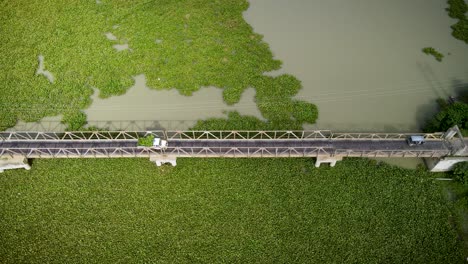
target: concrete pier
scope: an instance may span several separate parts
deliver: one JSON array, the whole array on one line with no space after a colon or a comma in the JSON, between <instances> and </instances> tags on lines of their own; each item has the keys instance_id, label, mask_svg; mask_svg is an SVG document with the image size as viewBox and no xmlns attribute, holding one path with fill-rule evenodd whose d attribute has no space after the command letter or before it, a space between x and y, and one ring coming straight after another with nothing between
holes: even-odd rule
<instances>
[{"instance_id":1,"label":"concrete pier","mask_svg":"<svg viewBox=\"0 0 468 264\"><path fill-rule=\"evenodd\" d=\"M319 156L316 158L315 167L321 167L319 166L323 163L329 163L331 167L334 167L338 161L342 161L343 157L341 156Z\"/></svg>"},{"instance_id":2,"label":"concrete pier","mask_svg":"<svg viewBox=\"0 0 468 264\"><path fill-rule=\"evenodd\" d=\"M176 159L178 158L174 156L168 156L164 155L162 156L152 156L150 157L150 161L155 162L155 163L158 167L166 163L168 163L172 165L172 166L176 166L177 164Z\"/></svg>"}]
</instances>

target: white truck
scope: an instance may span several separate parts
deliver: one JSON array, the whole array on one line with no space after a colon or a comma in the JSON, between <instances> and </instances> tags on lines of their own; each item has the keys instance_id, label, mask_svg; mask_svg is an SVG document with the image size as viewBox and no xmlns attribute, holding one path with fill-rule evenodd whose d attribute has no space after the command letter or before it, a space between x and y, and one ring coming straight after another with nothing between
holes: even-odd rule
<instances>
[{"instance_id":1,"label":"white truck","mask_svg":"<svg viewBox=\"0 0 468 264\"><path fill-rule=\"evenodd\" d=\"M167 140L166 140L159 138L154 138L153 141L153 148L158 149L166 149L168 146L168 144Z\"/></svg>"}]
</instances>

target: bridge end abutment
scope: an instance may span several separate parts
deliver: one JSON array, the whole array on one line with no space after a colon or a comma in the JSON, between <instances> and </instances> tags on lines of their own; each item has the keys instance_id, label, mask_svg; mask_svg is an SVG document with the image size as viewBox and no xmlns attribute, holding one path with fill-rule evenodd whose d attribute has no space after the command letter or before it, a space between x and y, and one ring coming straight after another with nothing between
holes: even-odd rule
<instances>
[{"instance_id":1,"label":"bridge end abutment","mask_svg":"<svg viewBox=\"0 0 468 264\"><path fill-rule=\"evenodd\" d=\"M458 127L459 126L454 126L446 131L443 136L443 140L444 139L450 151L449 156L438 158L424 158L427 168L432 172L444 172L453 170L454 166L458 163L463 162L468 162L468 145L466 141Z\"/></svg>"},{"instance_id":2,"label":"bridge end abutment","mask_svg":"<svg viewBox=\"0 0 468 264\"><path fill-rule=\"evenodd\" d=\"M22 168L26 170L30 170L31 168L26 157L17 155L19 156L14 155L16 156L4 157L0 158L0 173L4 172L4 170L14 169L18 169Z\"/></svg>"},{"instance_id":3,"label":"bridge end abutment","mask_svg":"<svg viewBox=\"0 0 468 264\"><path fill-rule=\"evenodd\" d=\"M425 158L424 160L429 171L434 172L444 172L453 170L454 166L458 163L463 162L468 162L468 157L446 157L442 158Z\"/></svg>"}]
</instances>

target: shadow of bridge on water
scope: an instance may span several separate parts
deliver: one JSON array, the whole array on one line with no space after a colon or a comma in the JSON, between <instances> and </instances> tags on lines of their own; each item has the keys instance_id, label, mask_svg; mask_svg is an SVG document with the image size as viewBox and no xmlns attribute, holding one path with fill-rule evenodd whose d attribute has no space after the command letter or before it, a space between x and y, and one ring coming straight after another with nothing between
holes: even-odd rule
<instances>
[{"instance_id":1,"label":"shadow of bridge on water","mask_svg":"<svg viewBox=\"0 0 468 264\"><path fill-rule=\"evenodd\" d=\"M101 130L114 131L140 131L163 130L186 130L194 126L198 120L88 120L86 127L95 127ZM64 132L67 126L59 121L46 121L42 120L37 122L20 122L13 128L8 129L7 131L32 131L55 132Z\"/></svg>"}]
</instances>

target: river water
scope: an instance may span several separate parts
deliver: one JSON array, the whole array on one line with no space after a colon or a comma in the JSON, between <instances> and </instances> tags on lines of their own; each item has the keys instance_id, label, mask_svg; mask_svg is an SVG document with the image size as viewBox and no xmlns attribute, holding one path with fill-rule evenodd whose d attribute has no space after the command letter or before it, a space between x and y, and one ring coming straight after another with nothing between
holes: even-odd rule
<instances>
[{"instance_id":1,"label":"river water","mask_svg":"<svg viewBox=\"0 0 468 264\"><path fill-rule=\"evenodd\" d=\"M284 62L281 70L270 74L290 73L302 81L303 88L296 97L317 104L320 112L317 124L306 128L328 129L343 131L416 131L436 110L435 98L452 96L456 89L468 84L468 45L452 37L450 26L454 21L445 12L446 2L441 0L394 0L390 1L376 0L290 0L254 0L244 15L247 22L259 33L264 35L264 39L270 46L276 58ZM244 95L241 102L233 107L227 107L222 101L221 90L212 87L202 89L191 97L180 96L177 91L153 91L144 86L144 77L139 76L135 86L130 89L126 95L103 100L96 97L92 106L86 110L90 120L174 120L178 129L188 128L192 123L184 120L223 116L223 110L237 110L243 113L261 117L253 102L254 90L248 90ZM421 48L431 45L446 55L442 63L433 58L422 53Z\"/></svg>"},{"instance_id":2,"label":"river water","mask_svg":"<svg viewBox=\"0 0 468 264\"><path fill-rule=\"evenodd\" d=\"M468 83L468 45L452 37L450 26L456 21L449 18L445 10L446 0L394 0L390 1L378 0L293 0L289 1L275 0L253 0L244 17L264 39L270 46L276 57L285 63L279 73L291 73L300 79L304 87L297 97L317 104L320 114L316 127L344 131L414 131L420 128L427 117L432 115L436 108L435 101L437 97L447 98L456 88ZM422 53L421 48L431 46L446 55L442 63Z\"/></svg>"}]
</instances>

